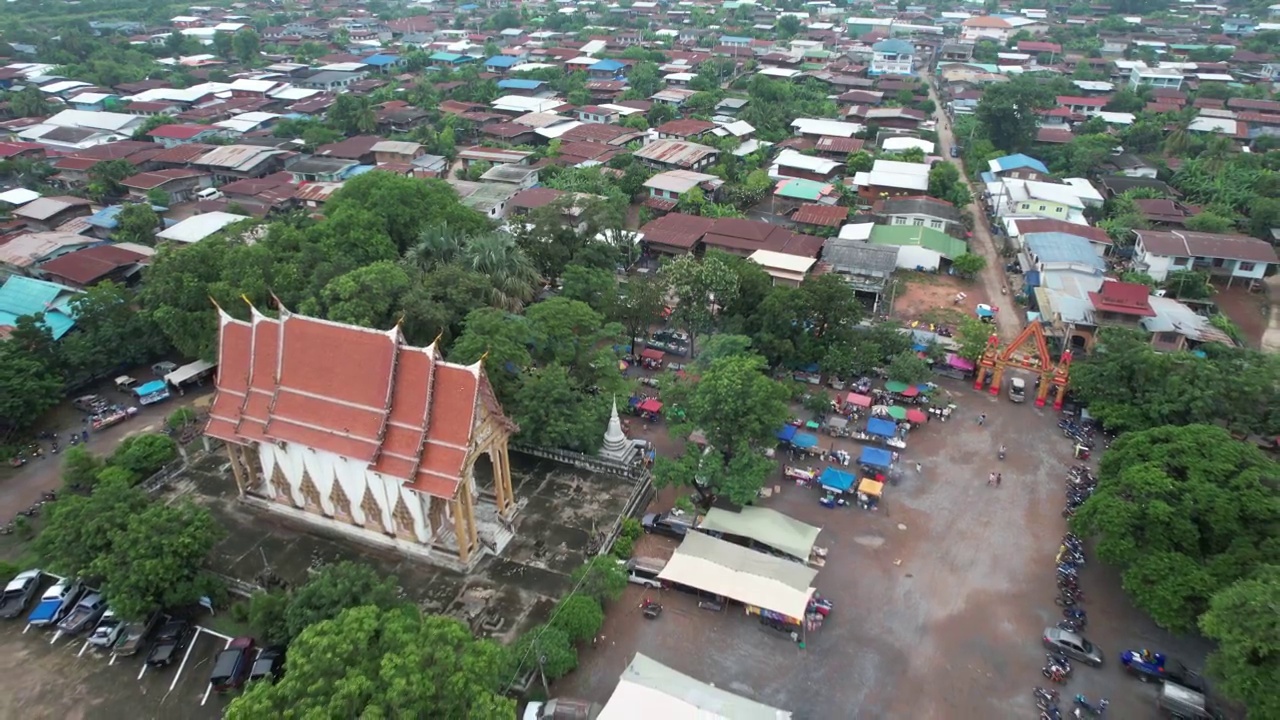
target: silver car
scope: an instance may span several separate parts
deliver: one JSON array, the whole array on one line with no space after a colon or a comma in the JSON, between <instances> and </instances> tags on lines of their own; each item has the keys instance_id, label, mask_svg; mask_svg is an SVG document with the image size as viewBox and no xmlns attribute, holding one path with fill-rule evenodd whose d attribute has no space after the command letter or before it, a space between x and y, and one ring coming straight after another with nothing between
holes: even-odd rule
<instances>
[{"instance_id":1,"label":"silver car","mask_svg":"<svg viewBox=\"0 0 1280 720\"><path fill-rule=\"evenodd\" d=\"M1043 631L1042 640L1045 647L1050 650L1062 653L1069 657L1094 667L1101 667L1103 663L1103 654L1101 650L1079 634L1054 627L1048 627Z\"/></svg>"}]
</instances>

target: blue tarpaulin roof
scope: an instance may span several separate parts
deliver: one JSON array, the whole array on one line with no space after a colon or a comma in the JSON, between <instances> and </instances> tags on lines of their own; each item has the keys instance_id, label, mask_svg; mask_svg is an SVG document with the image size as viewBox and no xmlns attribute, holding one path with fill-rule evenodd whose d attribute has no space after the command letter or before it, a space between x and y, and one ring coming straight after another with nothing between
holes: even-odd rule
<instances>
[{"instance_id":1,"label":"blue tarpaulin roof","mask_svg":"<svg viewBox=\"0 0 1280 720\"><path fill-rule=\"evenodd\" d=\"M895 423L891 420L880 418L870 418L867 423L867 430L868 434L886 437L893 437L896 433L897 428Z\"/></svg>"},{"instance_id":2,"label":"blue tarpaulin roof","mask_svg":"<svg viewBox=\"0 0 1280 720\"><path fill-rule=\"evenodd\" d=\"M869 447L864 447L859 458L860 463L866 465L888 469L892 462L892 453L884 449Z\"/></svg>"},{"instance_id":3,"label":"blue tarpaulin roof","mask_svg":"<svg viewBox=\"0 0 1280 720\"><path fill-rule=\"evenodd\" d=\"M609 59L602 59L587 68L592 71L611 72L616 72L626 67L624 64L618 61Z\"/></svg>"},{"instance_id":4,"label":"blue tarpaulin roof","mask_svg":"<svg viewBox=\"0 0 1280 720\"><path fill-rule=\"evenodd\" d=\"M537 80L514 78L499 80L497 84L500 89L535 90L546 84L546 81Z\"/></svg>"},{"instance_id":5,"label":"blue tarpaulin roof","mask_svg":"<svg viewBox=\"0 0 1280 720\"><path fill-rule=\"evenodd\" d=\"M139 386L135 390L135 394L140 397L163 390L167 387L165 381L161 380L155 380Z\"/></svg>"},{"instance_id":6,"label":"blue tarpaulin roof","mask_svg":"<svg viewBox=\"0 0 1280 720\"><path fill-rule=\"evenodd\" d=\"M786 442L790 442L796 435L798 428L793 425L786 425L777 432L776 436L779 441Z\"/></svg>"},{"instance_id":7,"label":"blue tarpaulin roof","mask_svg":"<svg viewBox=\"0 0 1280 720\"><path fill-rule=\"evenodd\" d=\"M839 491L847 491L852 488L855 478L854 474L831 467L827 467L820 474L818 478L818 483L824 487Z\"/></svg>"},{"instance_id":8,"label":"blue tarpaulin roof","mask_svg":"<svg viewBox=\"0 0 1280 720\"><path fill-rule=\"evenodd\" d=\"M520 62L519 58L508 56L494 56L485 60L484 64L489 67L496 67L509 68L514 66Z\"/></svg>"},{"instance_id":9,"label":"blue tarpaulin roof","mask_svg":"<svg viewBox=\"0 0 1280 720\"><path fill-rule=\"evenodd\" d=\"M818 445L818 438L814 435L807 433L803 433L797 432L791 441L793 445L799 448L810 448Z\"/></svg>"}]
</instances>

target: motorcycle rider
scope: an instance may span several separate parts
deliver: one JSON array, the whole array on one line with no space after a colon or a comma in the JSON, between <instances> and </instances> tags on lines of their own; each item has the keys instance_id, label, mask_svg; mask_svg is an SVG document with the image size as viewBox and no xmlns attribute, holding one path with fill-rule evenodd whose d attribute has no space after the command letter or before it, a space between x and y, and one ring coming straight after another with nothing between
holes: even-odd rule
<instances>
[{"instance_id":1,"label":"motorcycle rider","mask_svg":"<svg viewBox=\"0 0 1280 720\"><path fill-rule=\"evenodd\" d=\"M998 451L998 456L1000 460L1005 459L1006 455L1006 447L1004 444L1000 444Z\"/></svg>"}]
</instances>

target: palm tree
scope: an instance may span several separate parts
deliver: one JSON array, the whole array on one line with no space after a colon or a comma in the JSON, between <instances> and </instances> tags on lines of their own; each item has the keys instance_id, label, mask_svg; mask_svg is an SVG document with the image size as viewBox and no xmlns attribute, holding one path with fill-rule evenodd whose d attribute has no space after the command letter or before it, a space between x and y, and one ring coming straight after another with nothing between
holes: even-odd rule
<instances>
[{"instance_id":1,"label":"palm tree","mask_svg":"<svg viewBox=\"0 0 1280 720\"><path fill-rule=\"evenodd\" d=\"M1169 128L1164 145L1164 150L1166 154L1176 157L1180 157L1186 154L1190 148L1192 141L1192 137L1190 127L1195 118L1195 109L1188 109L1178 114Z\"/></svg>"},{"instance_id":2,"label":"palm tree","mask_svg":"<svg viewBox=\"0 0 1280 720\"><path fill-rule=\"evenodd\" d=\"M532 262L518 246L511 235L503 232L497 232L471 237L462 253L461 264L468 269L487 277L494 286L489 302L492 306L514 312L518 311L536 296L540 283L540 278Z\"/></svg>"},{"instance_id":3,"label":"palm tree","mask_svg":"<svg viewBox=\"0 0 1280 720\"><path fill-rule=\"evenodd\" d=\"M424 272L428 272L439 266L451 263L459 259L467 241L445 223L430 225L420 233L417 243L406 251L405 260L408 264Z\"/></svg>"},{"instance_id":4,"label":"palm tree","mask_svg":"<svg viewBox=\"0 0 1280 720\"><path fill-rule=\"evenodd\" d=\"M1209 139L1199 157L1205 170L1215 175L1225 169L1237 149L1231 138L1221 135L1215 135Z\"/></svg>"}]
</instances>

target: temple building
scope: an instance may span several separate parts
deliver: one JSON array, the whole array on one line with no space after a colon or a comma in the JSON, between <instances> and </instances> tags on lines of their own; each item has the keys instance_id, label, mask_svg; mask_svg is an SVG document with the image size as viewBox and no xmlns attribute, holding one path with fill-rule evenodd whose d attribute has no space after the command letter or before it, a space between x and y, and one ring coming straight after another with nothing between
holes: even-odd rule
<instances>
[{"instance_id":1,"label":"temple building","mask_svg":"<svg viewBox=\"0 0 1280 720\"><path fill-rule=\"evenodd\" d=\"M251 321L238 321L220 310L219 367L207 435L225 441L240 498L249 503L375 544L394 547L458 569L470 569L486 551L497 555L512 536L508 525L515 508L507 443L517 428L503 413L480 363L464 365L446 362L435 344L424 348L407 345L398 327L383 332L299 315L282 309L277 320L252 309ZM492 487L477 487L477 461L492 467Z\"/></svg>"}]
</instances>

